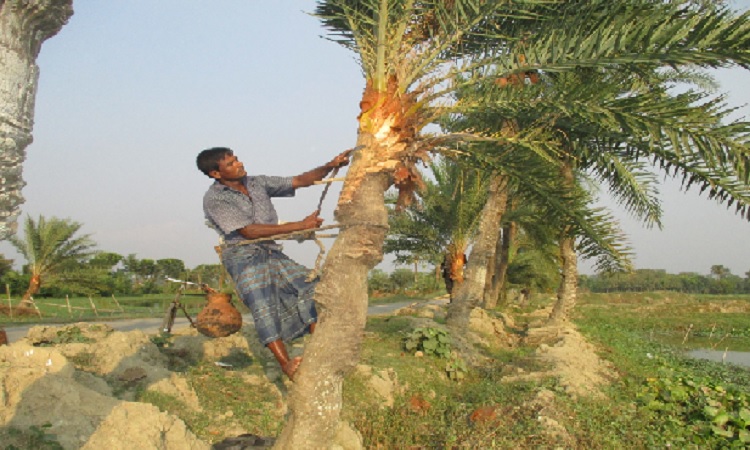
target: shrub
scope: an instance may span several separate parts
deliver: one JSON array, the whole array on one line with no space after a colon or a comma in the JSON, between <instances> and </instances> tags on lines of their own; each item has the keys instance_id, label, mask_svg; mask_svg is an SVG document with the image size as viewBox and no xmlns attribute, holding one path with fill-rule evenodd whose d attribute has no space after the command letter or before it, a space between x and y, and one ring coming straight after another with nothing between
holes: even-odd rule
<instances>
[{"instance_id":1,"label":"shrub","mask_svg":"<svg viewBox=\"0 0 750 450\"><path fill-rule=\"evenodd\" d=\"M450 338L446 332L442 330L434 328L420 328L415 329L403 339L403 348L408 351L412 352L417 351L422 351L426 355L430 355L443 358L447 358L451 354L450 345Z\"/></svg>"}]
</instances>

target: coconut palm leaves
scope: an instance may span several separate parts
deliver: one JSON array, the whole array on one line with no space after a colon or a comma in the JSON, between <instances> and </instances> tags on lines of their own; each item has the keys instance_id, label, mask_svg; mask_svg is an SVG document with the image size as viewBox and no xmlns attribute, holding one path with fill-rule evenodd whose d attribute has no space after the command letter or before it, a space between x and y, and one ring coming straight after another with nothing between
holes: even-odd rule
<instances>
[{"instance_id":1,"label":"coconut palm leaves","mask_svg":"<svg viewBox=\"0 0 750 450\"><path fill-rule=\"evenodd\" d=\"M81 265L86 259L94 254L95 243L90 239L90 235L77 235L82 225L68 219L60 219L53 217L47 220L43 215L36 220L28 216L24 223L24 238L11 237L10 241L19 252L26 259L31 276L29 287L23 297L23 301L28 304L31 297L37 293L43 284L52 285L64 285L73 288L77 287L90 286L92 279L92 274L81 269Z\"/></svg>"}]
</instances>

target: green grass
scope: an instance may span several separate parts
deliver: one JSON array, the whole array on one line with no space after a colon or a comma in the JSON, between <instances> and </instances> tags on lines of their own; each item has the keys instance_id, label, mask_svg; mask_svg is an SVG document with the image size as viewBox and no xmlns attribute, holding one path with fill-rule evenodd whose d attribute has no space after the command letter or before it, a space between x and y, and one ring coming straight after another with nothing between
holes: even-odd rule
<instances>
[{"instance_id":1,"label":"green grass","mask_svg":"<svg viewBox=\"0 0 750 450\"><path fill-rule=\"evenodd\" d=\"M16 313L12 317L7 312L7 301L0 301L0 326L10 326L24 324L57 324L64 323L153 317L158 318L163 317L169 305L175 298L175 294L149 294L141 296L115 296L116 301L111 297L92 297L95 306L97 311L95 312L88 297L54 298L37 298L35 302L41 313L41 318L32 308L22 315ZM398 294L382 297L374 297L370 299L370 304L386 304L422 300L440 295L441 292L426 294ZM190 293L181 295L179 300L185 307L192 318L199 313L205 303L205 295L198 293ZM240 301L234 301L235 306L243 313L247 312L246 308ZM16 299L11 301L14 307L21 301ZM69 302L71 309L67 308Z\"/></svg>"},{"instance_id":2,"label":"green grass","mask_svg":"<svg viewBox=\"0 0 750 450\"><path fill-rule=\"evenodd\" d=\"M279 400L267 387L248 385L242 376L251 374L262 375L262 369L258 363L235 370L227 370L210 363L203 362L189 369L187 373L188 381L200 400L201 409L197 411L185 405L175 398L164 394L151 391L141 392L138 397L139 401L155 404L160 410L179 416L199 438L209 442L215 442L227 437L225 430L236 427L238 423L250 433L262 436L274 436L280 432L284 420L275 413L275 407Z\"/></svg>"},{"instance_id":3,"label":"green grass","mask_svg":"<svg viewBox=\"0 0 750 450\"><path fill-rule=\"evenodd\" d=\"M96 309L95 312L88 297L55 298L45 298L35 299L35 303L41 313L41 318L32 308L20 316L16 310L12 317L7 312L7 300L0 303L0 326L8 326L33 323L45 324L50 323L63 323L151 317L163 317L169 304L175 299L175 294L150 294L142 296L110 297L91 297ZM182 294L179 301L183 304L190 315L194 317L201 310L205 303L204 294ZM12 305L16 307L21 300L13 300ZM244 305L237 306L244 312ZM234 302L236 306L241 302ZM68 310L68 302L71 308Z\"/></svg>"},{"instance_id":4,"label":"green grass","mask_svg":"<svg viewBox=\"0 0 750 450\"><path fill-rule=\"evenodd\" d=\"M750 296L725 296L693 295L666 293L648 293L644 294L582 294L576 315L585 323L616 323L621 327L638 333L643 338L687 349L698 348L713 348L743 351L750 350L750 322L747 317L750 312Z\"/></svg>"},{"instance_id":5,"label":"green grass","mask_svg":"<svg viewBox=\"0 0 750 450\"><path fill-rule=\"evenodd\" d=\"M386 304L404 302L421 300L434 298L445 294L444 290L424 293L401 293L385 295L371 296L369 299L369 305L380 304Z\"/></svg>"},{"instance_id":6,"label":"green grass","mask_svg":"<svg viewBox=\"0 0 750 450\"><path fill-rule=\"evenodd\" d=\"M431 356L417 357L403 349L403 338L415 328L409 317L372 317L367 322L359 363L371 366L374 372L387 371L397 378L392 407L384 407L361 372L350 373L345 381L343 418L353 424L363 437L365 448L473 448L492 449L617 448L640 449L663 448L743 448L740 431L744 409L750 408L750 370L686 358L683 350L719 340L726 332L732 334L732 345L745 346L749 301L747 297L686 296L669 293L581 295L573 318L580 331L600 349L600 356L613 363L617 378L603 390L604 398L570 397L554 377L546 376L527 381L504 382L509 374L541 372L547 367L535 357L535 347L478 348L488 359L484 366L470 367L462 381L453 381L446 375L446 359ZM283 417L279 417L278 394L267 384L248 384L248 377L265 377L262 355L231 354L225 362L233 364L231 371L201 360L171 367L185 375L201 402L199 411L186 406L174 397L147 391L139 392L137 398L180 417L197 436L211 443L221 440L240 424L249 432L263 436L277 436L283 425ZM519 327L527 321L522 314L550 305L550 295L536 297L524 308L509 309ZM492 412L487 421L471 420L479 409ZM22 432L29 439L42 439L36 429ZM555 428L546 427L539 417L555 422ZM537 397L543 393L552 399L540 404ZM169 355L170 345L162 345L159 349ZM61 339L77 339L74 333Z\"/></svg>"}]
</instances>

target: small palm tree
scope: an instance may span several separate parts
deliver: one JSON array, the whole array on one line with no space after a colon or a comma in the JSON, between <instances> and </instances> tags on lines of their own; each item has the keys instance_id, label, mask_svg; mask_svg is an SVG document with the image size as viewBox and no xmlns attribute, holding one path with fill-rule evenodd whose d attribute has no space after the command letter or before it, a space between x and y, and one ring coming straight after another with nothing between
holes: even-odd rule
<instances>
[{"instance_id":1,"label":"small palm tree","mask_svg":"<svg viewBox=\"0 0 750 450\"><path fill-rule=\"evenodd\" d=\"M428 255L437 262L442 261L448 291L451 292L450 285L459 285L463 280L463 271L465 263L465 254L478 225L478 218L487 197L487 178L477 169L471 168L446 158L440 158L430 164L431 179L425 179L424 188L419 192L420 202L409 205L405 210L392 212L389 218L390 231L384 246L386 253L395 253L398 259L404 259L404 254L421 254Z\"/></svg>"},{"instance_id":2,"label":"small palm tree","mask_svg":"<svg viewBox=\"0 0 750 450\"><path fill-rule=\"evenodd\" d=\"M65 273L79 270L83 261L94 254L95 242L90 239L90 235L76 236L82 225L68 219L61 219L53 217L48 219L40 215L37 221L29 216L25 219L23 239L16 236L9 238L12 244L27 261L31 277L30 282L19 307L26 307L30 305L33 297L40 289L43 283L50 285L59 284L66 281ZM75 277L79 282L81 277Z\"/></svg>"}]
</instances>

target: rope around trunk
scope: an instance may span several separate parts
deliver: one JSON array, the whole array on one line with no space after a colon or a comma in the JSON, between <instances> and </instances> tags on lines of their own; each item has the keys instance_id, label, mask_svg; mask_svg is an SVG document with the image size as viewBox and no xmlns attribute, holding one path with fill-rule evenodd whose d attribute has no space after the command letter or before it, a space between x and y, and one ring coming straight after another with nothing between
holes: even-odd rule
<instances>
[{"instance_id":1,"label":"rope around trunk","mask_svg":"<svg viewBox=\"0 0 750 450\"><path fill-rule=\"evenodd\" d=\"M244 245L273 240L296 240L299 242L306 240L313 240L319 248L319 252L316 258L314 267L309 273L306 278L308 282L313 280L319 276L326 248L320 240L322 238L330 238L338 236L337 234L316 234L316 232L326 230L340 228L340 225L336 224L312 229L280 234L259 238L249 240L245 240L230 244L220 244L216 249L220 256L223 249L237 245Z\"/></svg>"}]
</instances>

